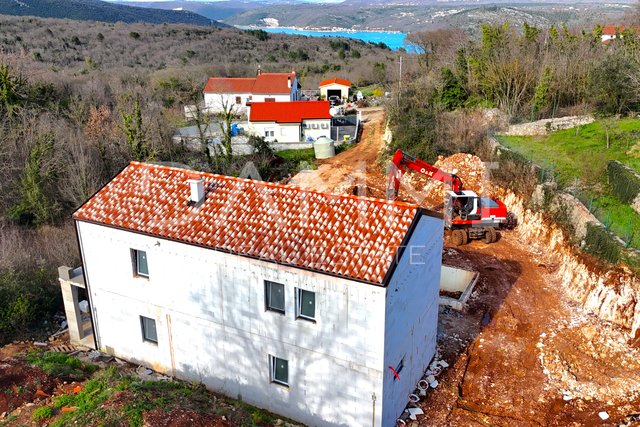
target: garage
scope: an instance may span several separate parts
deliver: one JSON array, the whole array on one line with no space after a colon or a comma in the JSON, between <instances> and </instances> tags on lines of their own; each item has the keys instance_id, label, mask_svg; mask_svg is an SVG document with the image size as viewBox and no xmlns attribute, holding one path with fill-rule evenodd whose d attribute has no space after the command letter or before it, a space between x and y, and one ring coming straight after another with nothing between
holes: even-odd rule
<instances>
[{"instance_id":1,"label":"garage","mask_svg":"<svg viewBox=\"0 0 640 427\"><path fill-rule=\"evenodd\" d=\"M346 101L349 96L349 90L351 86L351 82L347 80L338 78L332 78L322 81L319 86L321 98L326 99L330 99L330 97L337 97L341 100Z\"/></svg>"}]
</instances>

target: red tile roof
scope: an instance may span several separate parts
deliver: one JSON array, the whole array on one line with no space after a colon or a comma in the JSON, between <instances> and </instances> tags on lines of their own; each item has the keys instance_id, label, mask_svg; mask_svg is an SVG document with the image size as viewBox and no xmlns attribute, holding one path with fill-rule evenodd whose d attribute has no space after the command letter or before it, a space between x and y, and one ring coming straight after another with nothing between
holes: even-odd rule
<instances>
[{"instance_id":1,"label":"red tile roof","mask_svg":"<svg viewBox=\"0 0 640 427\"><path fill-rule=\"evenodd\" d=\"M603 35L615 35L620 33L626 28L623 26L608 25L604 27L603 27L602 31Z\"/></svg>"},{"instance_id":2,"label":"red tile roof","mask_svg":"<svg viewBox=\"0 0 640 427\"><path fill-rule=\"evenodd\" d=\"M321 87L333 84L337 84L349 87L351 86L351 82L349 80L337 78L330 78L332 79L327 79L321 82L320 81L319 87Z\"/></svg>"},{"instance_id":3,"label":"red tile roof","mask_svg":"<svg viewBox=\"0 0 640 427\"><path fill-rule=\"evenodd\" d=\"M331 119L330 109L330 105L329 101L294 101L290 102L270 102L250 103L249 122L299 123L306 119Z\"/></svg>"},{"instance_id":4,"label":"red tile roof","mask_svg":"<svg viewBox=\"0 0 640 427\"><path fill-rule=\"evenodd\" d=\"M213 77L209 79L204 89L204 93L237 93L260 94L289 94L292 88L288 85L290 80L292 85L295 79L295 73L263 73L253 78L225 78Z\"/></svg>"},{"instance_id":5,"label":"red tile roof","mask_svg":"<svg viewBox=\"0 0 640 427\"><path fill-rule=\"evenodd\" d=\"M74 219L96 223L236 254L377 284L385 284L384 279L404 238L411 232L411 225L421 212L418 205L363 197L326 194L283 185L197 172L172 167L133 162L74 213ZM190 189L188 179L203 178L206 197L202 205L195 207L188 204Z\"/></svg>"}]
</instances>

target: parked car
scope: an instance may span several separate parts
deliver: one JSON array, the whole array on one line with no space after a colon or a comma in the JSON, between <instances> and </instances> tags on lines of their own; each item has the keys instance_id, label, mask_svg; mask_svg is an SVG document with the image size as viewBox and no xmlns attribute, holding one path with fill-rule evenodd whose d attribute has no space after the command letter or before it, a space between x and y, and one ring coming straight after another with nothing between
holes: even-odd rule
<instances>
[{"instance_id":1,"label":"parked car","mask_svg":"<svg viewBox=\"0 0 640 427\"><path fill-rule=\"evenodd\" d=\"M341 105L342 103L342 102L339 96L331 96L327 99L330 101L330 105L333 106Z\"/></svg>"}]
</instances>

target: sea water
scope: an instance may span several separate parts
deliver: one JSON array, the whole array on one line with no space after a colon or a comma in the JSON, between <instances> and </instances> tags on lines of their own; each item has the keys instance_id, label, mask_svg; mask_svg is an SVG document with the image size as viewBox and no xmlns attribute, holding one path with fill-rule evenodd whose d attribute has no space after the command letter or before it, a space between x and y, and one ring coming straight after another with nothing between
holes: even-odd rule
<instances>
[{"instance_id":1,"label":"sea water","mask_svg":"<svg viewBox=\"0 0 640 427\"><path fill-rule=\"evenodd\" d=\"M335 31L307 30L294 28L282 27L265 27L260 29L270 33L279 33L297 35L301 35L313 37L342 37L355 39L373 43L383 43L393 50L404 48L408 51L416 52L417 46L406 43L407 34L400 32L370 31L347 31L349 30Z\"/></svg>"}]
</instances>

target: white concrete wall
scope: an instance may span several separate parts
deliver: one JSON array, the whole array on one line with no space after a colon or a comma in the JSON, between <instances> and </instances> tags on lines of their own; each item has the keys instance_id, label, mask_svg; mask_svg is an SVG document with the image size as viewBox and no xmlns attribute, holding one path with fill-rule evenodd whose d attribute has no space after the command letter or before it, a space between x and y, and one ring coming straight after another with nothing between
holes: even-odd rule
<instances>
[{"instance_id":1,"label":"white concrete wall","mask_svg":"<svg viewBox=\"0 0 640 427\"><path fill-rule=\"evenodd\" d=\"M324 97L324 99L328 99L328 91L331 90L341 90L342 95L341 96L342 100L348 98L349 90L349 88L345 86L334 83L329 85L321 87L320 89L320 93L321 97Z\"/></svg>"},{"instance_id":2,"label":"white concrete wall","mask_svg":"<svg viewBox=\"0 0 640 427\"><path fill-rule=\"evenodd\" d=\"M268 98L274 98L276 103L277 102L288 102L292 101L292 95L290 94L253 94L252 97L251 101L254 102L266 102L267 97Z\"/></svg>"},{"instance_id":3,"label":"white concrete wall","mask_svg":"<svg viewBox=\"0 0 640 427\"><path fill-rule=\"evenodd\" d=\"M205 107L211 112L219 112L224 111L226 104L227 108L231 107L238 112L246 110L246 105L247 101L251 95L247 93L230 94L208 93L204 93L204 97ZM241 105L236 105L236 97L241 96Z\"/></svg>"},{"instance_id":4,"label":"white concrete wall","mask_svg":"<svg viewBox=\"0 0 640 427\"><path fill-rule=\"evenodd\" d=\"M79 222L78 227L88 287L91 294L98 344L103 351L184 379L203 382L209 388L314 426L370 426L373 414L372 394L376 395L376 427L381 427L382 400L383 354L385 303L385 288L315 273L88 223ZM316 292L316 323L294 319L294 287ZM285 284L286 315L265 310L264 279ZM290 388L270 383L268 354L289 359ZM132 277L131 248L147 251L150 278L146 279ZM156 319L158 345L142 341L139 315Z\"/></svg>"},{"instance_id":5,"label":"white concrete wall","mask_svg":"<svg viewBox=\"0 0 640 427\"><path fill-rule=\"evenodd\" d=\"M273 122L249 122L248 127L248 132L252 133L258 136L265 136L265 132L268 128L274 131L274 137L265 137L266 141L271 142L276 141L279 143L297 143L301 142L300 128L300 124L281 124Z\"/></svg>"},{"instance_id":6,"label":"white concrete wall","mask_svg":"<svg viewBox=\"0 0 640 427\"><path fill-rule=\"evenodd\" d=\"M424 215L417 224L407 247L402 255L387 289L385 336L384 377L382 426L387 427L394 426L396 419L400 416L408 401L408 395L414 391L417 383L435 354L437 326L439 290L442 254L443 228L443 220ZM387 366L396 367L404 356L404 367L399 374L401 381L394 381L394 374Z\"/></svg>"},{"instance_id":7,"label":"white concrete wall","mask_svg":"<svg viewBox=\"0 0 640 427\"><path fill-rule=\"evenodd\" d=\"M314 120L303 120L303 132L305 142L308 136L314 140L320 137L325 136L331 138L331 119L318 119ZM317 129L313 129L313 125L317 125ZM322 129L323 124L326 128Z\"/></svg>"}]
</instances>

